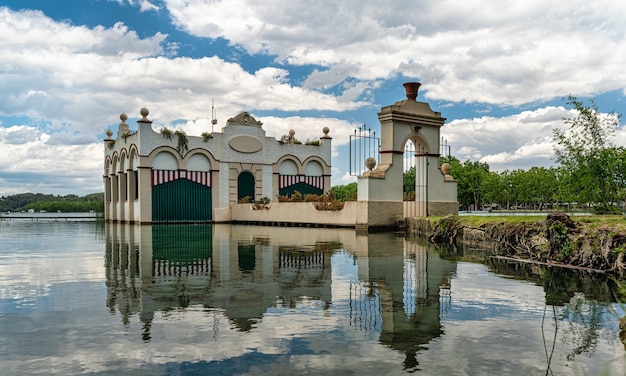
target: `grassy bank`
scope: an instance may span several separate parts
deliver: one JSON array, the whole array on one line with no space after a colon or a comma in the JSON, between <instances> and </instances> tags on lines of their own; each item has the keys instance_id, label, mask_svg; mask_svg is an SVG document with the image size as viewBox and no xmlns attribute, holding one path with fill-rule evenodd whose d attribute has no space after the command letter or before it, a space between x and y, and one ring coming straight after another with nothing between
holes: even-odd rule
<instances>
[{"instance_id":1,"label":"grassy bank","mask_svg":"<svg viewBox=\"0 0 626 376\"><path fill-rule=\"evenodd\" d=\"M493 250L495 256L551 265L559 265L596 271L616 273L622 275L626 272L626 219L622 216L601 215L579 216L569 216L563 213L551 213L547 215L475 216L456 216L417 218L407 220L407 233L428 236L431 243L478 247Z\"/></svg>"},{"instance_id":2,"label":"grassy bank","mask_svg":"<svg viewBox=\"0 0 626 376\"><path fill-rule=\"evenodd\" d=\"M518 215L482 216L475 216L469 215L458 216L459 221L464 227L477 228L489 224L503 223L518 224L522 223L530 225L538 222L545 221L547 217L546 215ZM616 231L626 231L626 217L617 215L585 215L583 216L569 216L573 221L583 226L591 229L596 228L612 228ZM441 221L445 217L429 217L432 221L437 222Z\"/></svg>"}]
</instances>

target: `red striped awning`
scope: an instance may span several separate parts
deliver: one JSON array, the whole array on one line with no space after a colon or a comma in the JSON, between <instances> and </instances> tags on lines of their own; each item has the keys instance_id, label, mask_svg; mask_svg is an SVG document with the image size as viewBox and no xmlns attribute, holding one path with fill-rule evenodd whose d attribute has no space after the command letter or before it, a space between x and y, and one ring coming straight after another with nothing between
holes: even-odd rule
<instances>
[{"instance_id":1,"label":"red striped awning","mask_svg":"<svg viewBox=\"0 0 626 376\"><path fill-rule=\"evenodd\" d=\"M184 178L192 181L206 186L211 188L211 176L210 172L202 171L192 171L170 170L152 170L152 186L153 186L173 181L179 179Z\"/></svg>"},{"instance_id":2,"label":"red striped awning","mask_svg":"<svg viewBox=\"0 0 626 376\"><path fill-rule=\"evenodd\" d=\"M323 176L315 176L293 175L279 175L279 189L281 189L294 185L298 183L304 183L312 186L322 190L324 189L324 180Z\"/></svg>"}]
</instances>

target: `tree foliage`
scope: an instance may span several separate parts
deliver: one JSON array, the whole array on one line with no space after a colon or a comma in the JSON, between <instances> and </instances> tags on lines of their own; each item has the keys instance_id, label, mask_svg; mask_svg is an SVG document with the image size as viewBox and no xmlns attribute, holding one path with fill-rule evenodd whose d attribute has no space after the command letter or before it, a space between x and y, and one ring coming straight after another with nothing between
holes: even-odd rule
<instances>
[{"instance_id":1,"label":"tree foliage","mask_svg":"<svg viewBox=\"0 0 626 376\"><path fill-rule=\"evenodd\" d=\"M619 128L620 115L613 113L604 114L600 113L594 99L590 105L586 105L575 97L570 95L568 102L578 114L574 117L564 119L565 128L554 130L555 152L557 162L562 167L561 182L562 193L568 196L573 200L591 204L601 212L610 212L616 203L623 200L626 187L624 175L626 157L624 148L615 146L613 142L615 131Z\"/></svg>"},{"instance_id":2,"label":"tree foliage","mask_svg":"<svg viewBox=\"0 0 626 376\"><path fill-rule=\"evenodd\" d=\"M417 167L413 166L403 173L403 192L406 193L411 192L415 192L416 184L416 168Z\"/></svg>"},{"instance_id":3,"label":"tree foliage","mask_svg":"<svg viewBox=\"0 0 626 376\"><path fill-rule=\"evenodd\" d=\"M353 182L346 185L340 185L331 187L330 191L334 196L337 200L344 201L357 201L357 196L358 186L356 182Z\"/></svg>"},{"instance_id":4,"label":"tree foliage","mask_svg":"<svg viewBox=\"0 0 626 376\"><path fill-rule=\"evenodd\" d=\"M489 170L489 165L484 162L473 162L468 160L462 163L453 157L445 161L451 164L451 174L457 181L458 200L462 210L480 210L484 208L542 210L548 207L552 207L560 202L558 184L559 171L555 168L535 167L528 170L521 169L510 171L494 172Z\"/></svg>"},{"instance_id":5,"label":"tree foliage","mask_svg":"<svg viewBox=\"0 0 626 376\"><path fill-rule=\"evenodd\" d=\"M74 195L59 196L37 193L25 193L21 194L0 197L0 211L4 212L9 211L17 212L32 209L36 211L44 210L51 212L61 211L64 212L88 212L91 210L98 212L104 212L104 193L98 193L91 194L81 197Z\"/></svg>"}]
</instances>

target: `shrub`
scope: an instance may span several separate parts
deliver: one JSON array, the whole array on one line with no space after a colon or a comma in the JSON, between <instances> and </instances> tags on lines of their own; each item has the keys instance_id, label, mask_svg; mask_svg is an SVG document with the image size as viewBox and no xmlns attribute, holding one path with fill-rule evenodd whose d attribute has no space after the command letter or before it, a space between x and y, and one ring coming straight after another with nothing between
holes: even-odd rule
<instances>
[{"instance_id":1,"label":"shrub","mask_svg":"<svg viewBox=\"0 0 626 376\"><path fill-rule=\"evenodd\" d=\"M320 196L316 194L305 194L304 197L304 201L307 202L316 202L320 201Z\"/></svg>"},{"instance_id":2,"label":"shrub","mask_svg":"<svg viewBox=\"0 0 626 376\"><path fill-rule=\"evenodd\" d=\"M320 201L315 203L316 210L328 210L335 211L343 209L344 205L343 201L337 199L331 191L329 191L320 197Z\"/></svg>"},{"instance_id":3,"label":"shrub","mask_svg":"<svg viewBox=\"0 0 626 376\"><path fill-rule=\"evenodd\" d=\"M295 202L299 202L303 201L303 195L299 191L295 190L293 194L291 196L290 201Z\"/></svg>"},{"instance_id":4,"label":"shrub","mask_svg":"<svg viewBox=\"0 0 626 376\"><path fill-rule=\"evenodd\" d=\"M271 200L267 197L264 197L259 200L254 202L252 207L254 211L255 210L269 209L270 207Z\"/></svg>"},{"instance_id":5,"label":"shrub","mask_svg":"<svg viewBox=\"0 0 626 376\"><path fill-rule=\"evenodd\" d=\"M238 201L240 203L250 203L252 202L252 198L249 196L245 196Z\"/></svg>"},{"instance_id":6,"label":"shrub","mask_svg":"<svg viewBox=\"0 0 626 376\"><path fill-rule=\"evenodd\" d=\"M160 132L163 136L163 137L168 139L170 140L172 139L173 131L167 128L162 128Z\"/></svg>"}]
</instances>

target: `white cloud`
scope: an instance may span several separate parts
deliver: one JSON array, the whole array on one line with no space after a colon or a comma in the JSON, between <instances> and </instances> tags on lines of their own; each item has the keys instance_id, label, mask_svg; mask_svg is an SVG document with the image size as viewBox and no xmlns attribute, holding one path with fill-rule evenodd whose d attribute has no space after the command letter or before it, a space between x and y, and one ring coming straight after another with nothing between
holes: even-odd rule
<instances>
[{"instance_id":1,"label":"white cloud","mask_svg":"<svg viewBox=\"0 0 626 376\"><path fill-rule=\"evenodd\" d=\"M485 117L470 119L455 120L444 126L442 132L453 147L452 154L462 161L469 160L487 162L493 170L515 169L519 168L527 169L533 166L550 166L554 164L552 135L555 128L563 126L563 118L570 115L569 111L561 107L546 107L531 111L525 111L521 113L501 118Z\"/></svg>"},{"instance_id":2,"label":"white cloud","mask_svg":"<svg viewBox=\"0 0 626 376\"><path fill-rule=\"evenodd\" d=\"M346 185L354 182L358 182L356 177L349 174L349 172L345 172L338 178L333 180L333 185ZM332 170L333 176L337 175L342 173L343 172L338 169L333 167Z\"/></svg>"},{"instance_id":3,"label":"white cloud","mask_svg":"<svg viewBox=\"0 0 626 376\"><path fill-rule=\"evenodd\" d=\"M166 0L161 3L144 0L110 0L148 12L168 12L177 27L199 37L224 39L232 48L226 53L260 54L245 59L263 58L258 65L229 61L216 50L195 58L177 55L182 42L160 32L145 35L122 23L92 28L53 20L40 11L15 11L0 6L0 91L3 95L0 110L7 127L39 123L39 149L23 150L26 129L5 134L2 147L21 156L72 154L61 147L84 148L77 155L90 154L106 128L117 125L119 113L126 112L133 120L141 107L148 107L155 124L181 123L194 129L207 128L213 98L221 128L226 119L242 111L269 113L278 109L285 117L263 116L268 135L279 137L293 127L301 140L318 138L324 124L330 127L335 157L339 155L337 147L346 144L353 122L341 119L341 112L359 110L376 112L385 81L404 76L422 81L422 97L442 100L451 105L461 102L498 106L537 103L573 93L581 97L626 88L626 75L623 58L617 51L626 50L626 3L604 0L592 4L577 0L565 7L553 0L527 3L473 0L419 5L407 0L323 2L256 2L248 0ZM491 117L451 120L442 130L458 158L487 161L496 170L552 164L550 138L553 127L561 124L564 108L546 107L501 118ZM314 118L316 110L335 113L337 118ZM626 144L626 136L618 131L617 144ZM5 122L10 116L20 119L11 124ZM262 62L275 57L271 67Z\"/></svg>"},{"instance_id":4,"label":"white cloud","mask_svg":"<svg viewBox=\"0 0 626 376\"><path fill-rule=\"evenodd\" d=\"M14 12L0 7L0 67L5 67L14 73L3 77L3 90L9 94L0 108L0 114L26 114L31 117L45 119L53 123L71 123L77 130L97 134L121 112L125 111L132 115L144 106L151 107L153 117L168 117L172 119L196 119L207 115L207 102L215 97L219 112L233 115L243 110L345 110L355 109L364 104L303 88L292 86L286 80L288 70L272 68L262 68L253 73L247 73L239 64L227 62L216 56L199 58L177 57L167 58L163 45L167 36L159 33L151 37L142 39L125 25L118 23L111 28L98 27L93 29L54 21L37 11ZM94 133L94 120L99 128Z\"/></svg>"},{"instance_id":5,"label":"white cloud","mask_svg":"<svg viewBox=\"0 0 626 376\"><path fill-rule=\"evenodd\" d=\"M534 166L555 166L553 131L557 128L566 128L563 118L574 118L575 113L562 107L555 107L549 106L504 117L485 117L470 119L453 120L442 128L442 133L452 147L452 154L463 162L468 159L475 161L487 162L492 170L499 171L507 169L528 169ZM617 131L613 140L616 145L626 146L626 129L622 128Z\"/></svg>"},{"instance_id":6,"label":"white cloud","mask_svg":"<svg viewBox=\"0 0 626 376\"><path fill-rule=\"evenodd\" d=\"M519 104L537 100L545 100L572 92L581 95L592 95L598 92L622 88L626 85L626 76L621 55L615 52L626 49L626 40L623 25L626 21L626 3L606 0L591 4L583 0L575 0L566 7L554 0L539 2L485 1L445 2L434 5L420 4L410 1L366 1L321 2L291 1L259 2L247 0L221 1L187 0L166 0L165 4L177 26L195 35L212 38L224 38L253 54L264 53L277 56L278 61L295 65L312 64L330 68L325 72L316 71L306 82L313 87L334 86L350 77L366 81L383 80L398 74L422 79L428 98L455 101Z\"/></svg>"},{"instance_id":7,"label":"white cloud","mask_svg":"<svg viewBox=\"0 0 626 376\"><path fill-rule=\"evenodd\" d=\"M113 1L119 3L120 5L124 5L127 1L129 5L133 6L137 6L140 8L141 12L154 11L158 11L162 8L148 0L110 0L108 1Z\"/></svg>"},{"instance_id":8,"label":"white cloud","mask_svg":"<svg viewBox=\"0 0 626 376\"><path fill-rule=\"evenodd\" d=\"M103 148L102 143L93 143L85 145L49 144L51 136L33 127L27 126L13 126L6 128L0 128L0 149L2 153L0 160L0 195L6 195L26 192L68 194L68 193L83 194L95 193L103 190L101 177Z\"/></svg>"}]
</instances>

